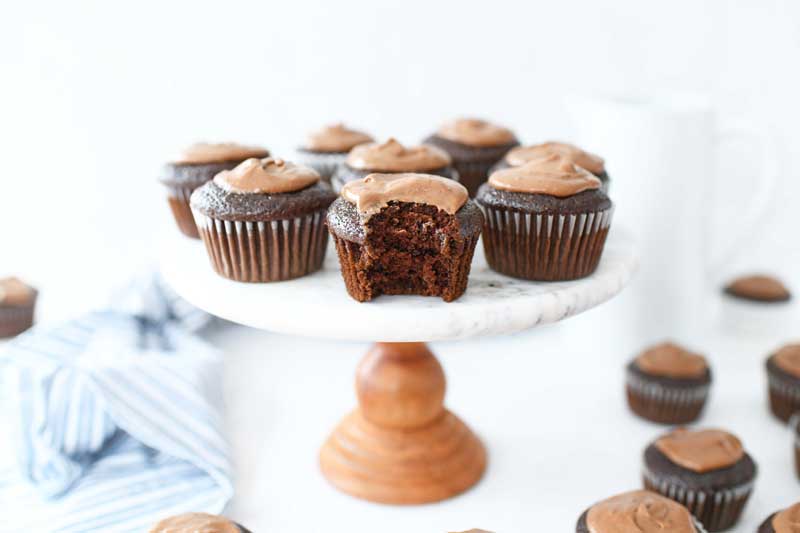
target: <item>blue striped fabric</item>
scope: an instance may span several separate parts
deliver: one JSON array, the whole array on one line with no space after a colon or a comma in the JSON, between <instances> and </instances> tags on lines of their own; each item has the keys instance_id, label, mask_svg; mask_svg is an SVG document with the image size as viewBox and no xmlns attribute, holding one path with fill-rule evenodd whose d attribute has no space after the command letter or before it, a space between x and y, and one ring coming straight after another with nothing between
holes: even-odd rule
<instances>
[{"instance_id":1,"label":"blue striped fabric","mask_svg":"<svg viewBox=\"0 0 800 533\"><path fill-rule=\"evenodd\" d=\"M11 425L17 439L17 465L0 471L0 502L14 504L4 514L11 522L0 525L0 531L109 532L143 531L163 517L187 511L221 512L233 494L231 468L221 414L221 358L218 352L192 334L211 319L170 293L156 278L150 277L115 296L111 310L91 314L55 328L36 328L12 341L0 357L4 401L13 414Z\"/></svg>"}]
</instances>

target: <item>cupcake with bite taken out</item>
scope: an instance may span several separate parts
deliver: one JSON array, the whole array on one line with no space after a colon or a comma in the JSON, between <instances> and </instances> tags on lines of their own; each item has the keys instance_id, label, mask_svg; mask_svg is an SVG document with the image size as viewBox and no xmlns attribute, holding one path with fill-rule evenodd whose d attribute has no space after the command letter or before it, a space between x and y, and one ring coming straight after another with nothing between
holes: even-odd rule
<instances>
[{"instance_id":1,"label":"cupcake with bite taken out","mask_svg":"<svg viewBox=\"0 0 800 533\"><path fill-rule=\"evenodd\" d=\"M356 146L375 141L370 135L361 131L351 129L339 123L326 126L309 134L304 144L297 149L298 162L316 170L324 180L329 182L336 169L344 162L350 150Z\"/></svg>"},{"instance_id":2,"label":"cupcake with bite taken out","mask_svg":"<svg viewBox=\"0 0 800 533\"><path fill-rule=\"evenodd\" d=\"M495 271L513 277L537 281L558 281L578 279L590 275L598 267L611 222L613 210L612 202L602 190L600 180L589 172L555 153L520 166L507 168L493 173L488 182L479 188L476 199L486 215L483 242L488 264Z\"/></svg>"},{"instance_id":3,"label":"cupcake with bite taken out","mask_svg":"<svg viewBox=\"0 0 800 533\"><path fill-rule=\"evenodd\" d=\"M443 151L434 147L425 145L408 147L391 138L385 142L362 144L355 147L350 151L344 163L338 167L331 180L334 190L339 192L346 183L360 180L373 173L422 173L436 175L451 179L458 180L458 174L451 165L452 161L449 155Z\"/></svg>"},{"instance_id":4,"label":"cupcake with bite taken out","mask_svg":"<svg viewBox=\"0 0 800 533\"><path fill-rule=\"evenodd\" d=\"M192 512L194 513L186 513L170 517L160 521L149 530L149 533L251 533L249 530L235 522L221 516L204 513Z\"/></svg>"},{"instance_id":5,"label":"cupcake with bite taken out","mask_svg":"<svg viewBox=\"0 0 800 533\"><path fill-rule=\"evenodd\" d=\"M513 132L507 128L480 119L470 118L462 118L445 123L436 132L425 139L424 143L435 146L445 151L451 156L454 166L459 174L461 183L468 189L470 196L474 197L478 189L486 180L492 166L502 159L505 154L519 143Z\"/></svg>"},{"instance_id":6,"label":"cupcake with bite taken out","mask_svg":"<svg viewBox=\"0 0 800 533\"><path fill-rule=\"evenodd\" d=\"M348 182L343 188L340 197L329 207L327 225L335 243L346 288L351 297L363 303L382 294L437 296L448 302L458 299L466 290L474 250L481 231L483 218L479 208L469 198L465 188L453 180L428 174L404 173L400 174L372 174L361 180Z\"/></svg>"},{"instance_id":7,"label":"cupcake with bite taken out","mask_svg":"<svg viewBox=\"0 0 800 533\"><path fill-rule=\"evenodd\" d=\"M553 141L535 145L519 146L512 149L493 167L492 171L501 170L505 168L522 166L534 160L543 158L555 153L572 162L577 166L587 170L601 180L603 192L608 193L609 178L602 158L596 155L585 151L577 146L567 143Z\"/></svg>"},{"instance_id":8,"label":"cupcake with bite taken out","mask_svg":"<svg viewBox=\"0 0 800 533\"><path fill-rule=\"evenodd\" d=\"M192 192L209 181L220 171L232 169L247 158L263 158L269 155L268 150L260 147L243 145L232 143L197 143L186 148L164 166L160 180L167 190L167 199L175 220L181 232L188 237L199 238L189 203Z\"/></svg>"},{"instance_id":9,"label":"cupcake with bite taken out","mask_svg":"<svg viewBox=\"0 0 800 533\"><path fill-rule=\"evenodd\" d=\"M297 278L319 270L323 262L327 240L324 222L326 210L336 196L313 169L274 158L256 159L246 160L233 169L222 171L192 194L191 206L200 235L205 245L213 267L218 274L229 279L246 282L272 282Z\"/></svg>"}]
</instances>

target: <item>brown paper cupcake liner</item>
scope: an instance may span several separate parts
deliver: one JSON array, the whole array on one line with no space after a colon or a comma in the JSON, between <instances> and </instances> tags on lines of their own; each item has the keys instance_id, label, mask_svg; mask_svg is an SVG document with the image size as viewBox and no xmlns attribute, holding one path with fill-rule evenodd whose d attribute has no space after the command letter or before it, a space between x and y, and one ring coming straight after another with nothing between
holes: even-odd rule
<instances>
[{"instance_id":1,"label":"brown paper cupcake liner","mask_svg":"<svg viewBox=\"0 0 800 533\"><path fill-rule=\"evenodd\" d=\"M458 173L458 181L467 188L470 197L474 198L479 187L487 181L491 169L495 162L494 161L482 162L469 162L462 161L458 162L454 162L453 166Z\"/></svg>"},{"instance_id":2,"label":"brown paper cupcake liner","mask_svg":"<svg viewBox=\"0 0 800 533\"><path fill-rule=\"evenodd\" d=\"M768 371L768 378L769 400L771 410L774 415L784 422L789 422L793 415L800 412L800 388L796 385Z\"/></svg>"},{"instance_id":3,"label":"brown paper cupcake liner","mask_svg":"<svg viewBox=\"0 0 800 533\"><path fill-rule=\"evenodd\" d=\"M674 425L679 424L685 424L695 421L700 415L706 403L711 385L705 384L694 387L668 387L659 383L646 380L628 370L626 381L626 392L629 405L633 412L643 418L657 423Z\"/></svg>"},{"instance_id":4,"label":"brown paper cupcake liner","mask_svg":"<svg viewBox=\"0 0 800 533\"><path fill-rule=\"evenodd\" d=\"M182 233L188 237L198 239L200 238L196 224L190 206L190 198L194 188L174 186L168 186L168 194L167 198L171 210L178 227Z\"/></svg>"},{"instance_id":5,"label":"brown paper cupcake liner","mask_svg":"<svg viewBox=\"0 0 800 533\"><path fill-rule=\"evenodd\" d=\"M518 278L537 281L560 281L577 279L590 275L598 266L611 222L614 208L586 214L570 215L547 215L524 213L482 206L485 216L485 225L483 240L486 258L490 267L499 273Z\"/></svg>"},{"instance_id":6,"label":"brown paper cupcake liner","mask_svg":"<svg viewBox=\"0 0 800 533\"><path fill-rule=\"evenodd\" d=\"M645 468L643 474L644 488L658 493L683 505L698 519L709 532L723 531L731 528L737 523L752 492L754 484L752 481L729 489L709 490L695 490L673 483L667 480L660 480Z\"/></svg>"},{"instance_id":7,"label":"brown paper cupcake liner","mask_svg":"<svg viewBox=\"0 0 800 533\"><path fill-rule=\"evenodd\" d=\"M326 210L320 210L308 215L291 219L267 221L229 221L211 218L195 210L194 215L199 232L208 252L212 266L219 275L236 281L249 282L270 282L288 280L303 276L319 270L322 266L328 237L324 225Z\"/></svg>"},{"instance_id":8,"label":"brown paper cupcake liner","mask_svg":"<svg viewBox=\"0 0 800 533\"><path fill-rule=\"evenodd\" d=\"M18 335L31 328L33 323L35 304L32 305L0 307L0 338L9 338Z\"/></svg>"},{"instance_id":9,"label":"brown paper cupcake liner","mask_svg":"<svg viewBox=\"0 0 800 533\"><path fill-rule=\"evenodd\" d=\"M339 258L342 276L348 293L351 297L360 302L368 301L379 295L373 291L367 281L368 276L366 271L360 264L360 259L365 253L364 246L358 243L341 238L331 232L331 236L334 241ZM452 273L450 286L446 287L440 296L446 301L452 301L458 298L466 291L473 255L478 240L478 236L467 241L462 257L457 262Z\"/></svg>"},{"instance_id":10,"label":"brown paper cupcake liner","mask_svg":"<svg viewBox=\"0 0 800 533\"><path fill-rule=\"evenodd\" d=\"M318 153L301 150L298 150L296 157L298 163L312 168L318 172L326 182L330 183L332 176L340 165L344 163L347 157L347 153Z\"/></svg>"}]
</instances>

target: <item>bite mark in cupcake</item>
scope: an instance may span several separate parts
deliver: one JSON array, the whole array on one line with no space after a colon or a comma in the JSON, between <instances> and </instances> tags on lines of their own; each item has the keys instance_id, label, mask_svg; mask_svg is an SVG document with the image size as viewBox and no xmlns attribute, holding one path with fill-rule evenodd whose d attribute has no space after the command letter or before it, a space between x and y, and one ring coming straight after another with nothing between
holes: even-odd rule
<instances>
[{"instance_id":1,"label":"bite mark in cupcake","mask_svg":"<svg viewBox=\"0 0 800 533\"><path fill-rule=\"evenodd\" d=\"M367 301L382 294L438 296L447 301L453 301L462 295L466 289L472 256L482 227L482 215L476 205L468 200L466 189L456 182L439 176L415 173L372 174L363 179L346 184L327 213L328 228L335 242L347 291L357 301Z\"/></svg>"}]
</instances>

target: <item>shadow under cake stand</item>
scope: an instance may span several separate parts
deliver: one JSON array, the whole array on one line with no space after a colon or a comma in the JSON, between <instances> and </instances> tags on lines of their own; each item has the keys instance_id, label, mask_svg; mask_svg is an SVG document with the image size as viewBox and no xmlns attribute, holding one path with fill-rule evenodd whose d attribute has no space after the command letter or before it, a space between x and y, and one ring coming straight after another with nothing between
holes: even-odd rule
<instances>
[{"instance_id":1,"label":"shadow under cake stand","mask_svg":"<svg viewBox=\"0 0 800 533\"><path fill-rule=\"evenodd\" d=\"M448 304L437 298L412 296L382 296L369 303L357 303L346 294L335 251L330 246L322 271L296 280L265 284L245 284L224 279L213 272L201 242L174 236L163 248L161 270L168 283L187 301L221 318L259 329L296 336L375 342L357 368L356 385L359 406L341 421L320 450L321 472L337 488L361 499L392 504L418 504L439 501L463 492L481 480L487 461L485 447L465 423L444 407L445 377L442 367L424 342L513 333L565 319L609 300L629 282L638 264L630 241L612 229L598 270L587 278L570 282L534 283L507 277L489 270L480 243L476 250L467 292L456 301Z\"/></svg>"}]
</instances>

